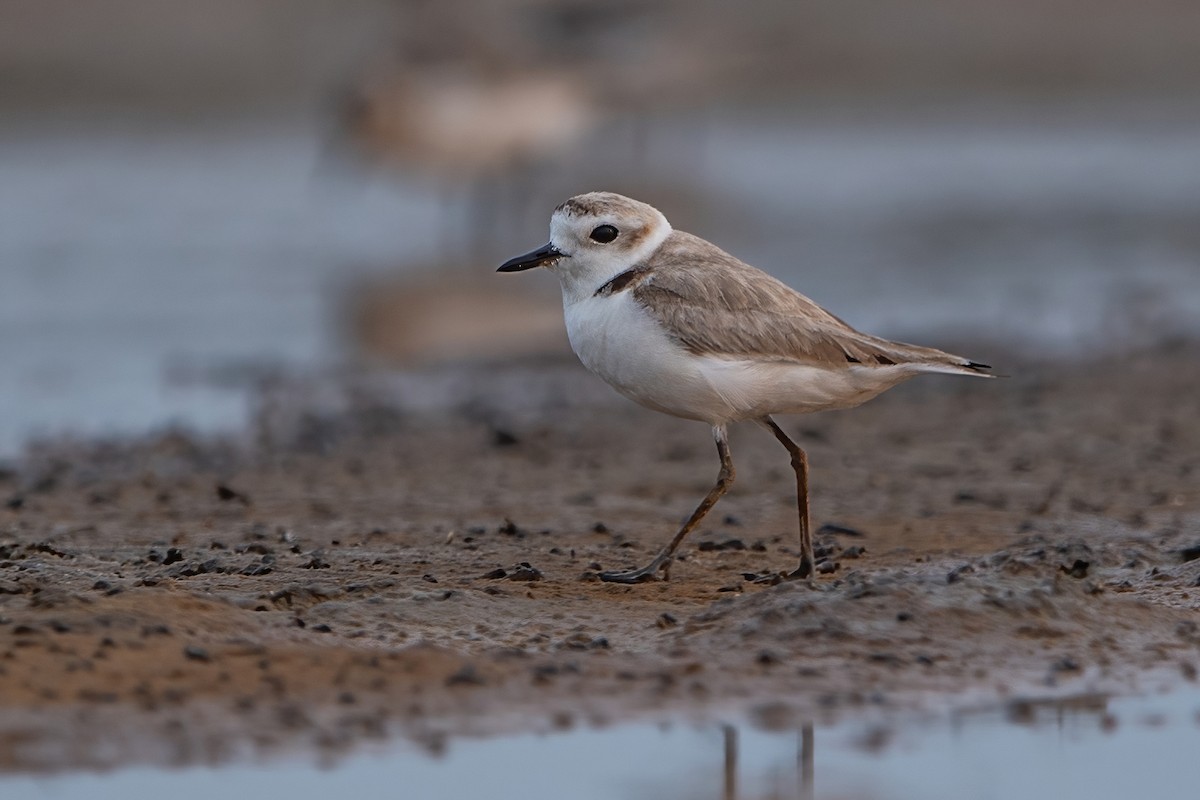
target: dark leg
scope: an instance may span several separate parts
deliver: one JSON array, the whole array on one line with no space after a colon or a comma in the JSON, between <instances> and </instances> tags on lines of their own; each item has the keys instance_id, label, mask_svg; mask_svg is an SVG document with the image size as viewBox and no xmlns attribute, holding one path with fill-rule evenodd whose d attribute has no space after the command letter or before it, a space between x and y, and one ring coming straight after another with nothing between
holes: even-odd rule
<instances>
[{"instance_id":1,"label":"dark leg","mask_svg":"<svg viewBox=\"0 0 1200 800\"><path fill-rule=\"evenodd\" d=\"M815 561L810 523L810 516L808 494L808 461L805 451L792 441L769 415L758 421L767 428L788 451L791 456L791 463L796 475L801 552L801 560L798 568L791 576L799 578L811 578L815 573Z\"/></svg>"},{"instance_id":2,"label":"dark leg","mask_svg":"<svg viewBox=\"0 0 1200 800\"><path fill-rule=\"evenodd\" d=\"M655 580L657 574L661 569L664 573L664 577L668 577L669 565L674 552L687 535L691 532L728 489L733 482L735 475L727 440L727 432L724 425L713 427L713 433L721 462L720 472L715 484L692 514L664 549L646 566L642 568L623 572L602 572L599 576L602 581L622 583L637 583Z\"/></svg>"},{"instance_id":3,"label":"dark leg","mask_svg":"<svg viewBox=\"0 0 1200 800\"><path fill-rule=\"evenodd\" d=\"M723 800L737 800L737 770L738 742L737 729L731 725L722 726L724 742L724 781Z\"/></svg>"},{"instance_id":4,"label":"dark leg","mask_svg":"<svg viewBox=\"0 0 1200 800\"><path fill-rule=\"evenodd\" d=\"M801 735L800 750L798 758L800 770L800 800L812 800L814 796L814 787L815 769L814 764L815 742L813 724L807 721L802 727Z\"/></svg>"}]
</instances>

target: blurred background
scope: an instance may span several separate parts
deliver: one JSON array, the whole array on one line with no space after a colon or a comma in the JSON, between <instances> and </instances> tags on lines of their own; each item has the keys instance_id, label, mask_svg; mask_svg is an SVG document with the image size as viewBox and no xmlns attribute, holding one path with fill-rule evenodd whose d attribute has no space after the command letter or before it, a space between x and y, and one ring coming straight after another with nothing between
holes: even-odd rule
<instances>
[{"instance_id":1,"label":"blurred background","mask_svg":"<svg viewBox=\"0 0 1200 800\"><path fill-rule=\"evenodd\" d=\"M549 274L495 275L496 264L545 240L549 211L567 196L599 188L626 193L659 206L673 222L774 273L860 328L948 348L966 342L985 361L997 350L1049 358L1092 358L1200 333L1200 4L1178 0L917 0L888 6L850 1L582 0L212 0L200 4L177 0L0 0L0 456L12 456L30 436L136 433L172 424L203 431L236 429L247 418L248 396L266 376L562 354L565 349L556 283Z\"/></svg>"}]
</instances>

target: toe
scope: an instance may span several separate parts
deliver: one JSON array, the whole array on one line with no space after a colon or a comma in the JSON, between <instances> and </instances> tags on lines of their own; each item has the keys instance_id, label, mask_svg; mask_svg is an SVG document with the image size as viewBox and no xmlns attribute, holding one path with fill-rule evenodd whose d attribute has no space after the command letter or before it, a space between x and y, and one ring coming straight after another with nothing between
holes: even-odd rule
<instances>
[{"instance_id":1,"label":"toe","mask_svg":"<svg viewBox=\"0 0 1200 800\"><path fill-rule=\"evenodd\" d=\"M619 572L601 572L599 575L601 581L628 584L634 584L648 582L656 580L655 573L642 569L644 570L638 570Z\"/></svg>"}]
</instances>

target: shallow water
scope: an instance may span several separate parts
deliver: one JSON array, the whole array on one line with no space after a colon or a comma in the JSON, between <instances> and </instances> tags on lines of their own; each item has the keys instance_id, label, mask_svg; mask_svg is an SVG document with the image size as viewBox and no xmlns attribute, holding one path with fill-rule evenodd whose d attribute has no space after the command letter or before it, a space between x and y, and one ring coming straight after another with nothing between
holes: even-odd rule
<instances>
[{"instance_id":1,"label":"shallow water","mask_svg":"<svg viewBox=\"0 0 1200 800\"><path fill-rule=\"evenodd\" d=\"M1088 697L1040 703L1015 703L1004 709L910 718L882 715L827 724L783 724L769 731L743 721L730 725L638 724L552 734L451 740L435 754L408 744L383 746L336 760L298 757L215 768L168 769L133 767L106 773L0 777L0 790L5 798L118 798L168 795L183 800L217 796L315 798L386 795L434 800L486 796L494 800L552 798L721 798L727 800L774 798L900 798L1016 800L1033 797L1089 800L1154 795L1180 797L1194 794L1200 743L1200 692L1193 688L1159 696L1116 699Z\"/></svg>"},{"instance_id":2,"label":"shallow water","mask_svg":"<svg viewBox=\"0 0 1200 800\"><path fill-rule=\"evenodd\" d=\"M1115 109L1110 114L1048 119L1000 112L853 119L743 110L655 121L640 163L617 140L612 159L631 168L589 174L595 151L566 182L577 188L631 183L679 187L693 202L670 216L792 283L860 328L932 343L963 335L1059 354L1102 351L1116 344L1143 344L1200 324L1200 122ZM0 456L10 455L31 435L130 433L174 423L203 430L236 428L247 416L247 381L210 378L280 364L306 369L347 357L340 317L344 289L367 277L444 261L445 209L431 187L328 168L320 126L309 119L148 125L118 120L29 120L0 131L0 431ZM544 211L533 221L514 221L495 239L495 253L468 259L482 270L545 236Z\"/></svg>"},{"instance_id":3,"label":"shallow water","mask_svg":"<svg viewBox=\"0 0 1200 800\"><path fill-rule=\"evenodd\" d=\"M287 125L244 125L189 130L148 128L87 130L34 126L9 132L0 142L0 226L0 360L7 374L0 387L0 454L11 451L29 434L136 432L173 421L201 429L228 427L245 417L245 392L187 377L214 367L262 363L311 365L331 358L339 347L335 320L337 289L352 279L420 254L396 219L418 227L429 223L428 202L378 183L316 190L317 138Z\"/></svg>"}]
</instances>

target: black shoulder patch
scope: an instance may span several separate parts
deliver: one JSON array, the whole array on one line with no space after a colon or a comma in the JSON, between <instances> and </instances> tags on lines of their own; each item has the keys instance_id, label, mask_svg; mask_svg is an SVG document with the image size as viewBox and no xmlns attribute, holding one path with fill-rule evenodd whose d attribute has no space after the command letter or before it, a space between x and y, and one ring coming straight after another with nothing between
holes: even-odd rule
<instances>
[{"instance_id":1,"label":"black shoulder patch","mask_svg":"<svg viewBox=\"0 0 1200 800\"><path fill-rule=\"evenodd\" d=\"M650 274L652 270L645 266L635 266L617 275L602 285L595 291L594 296L599 297L620 293Z\"/></svg>"}]
</instances>

